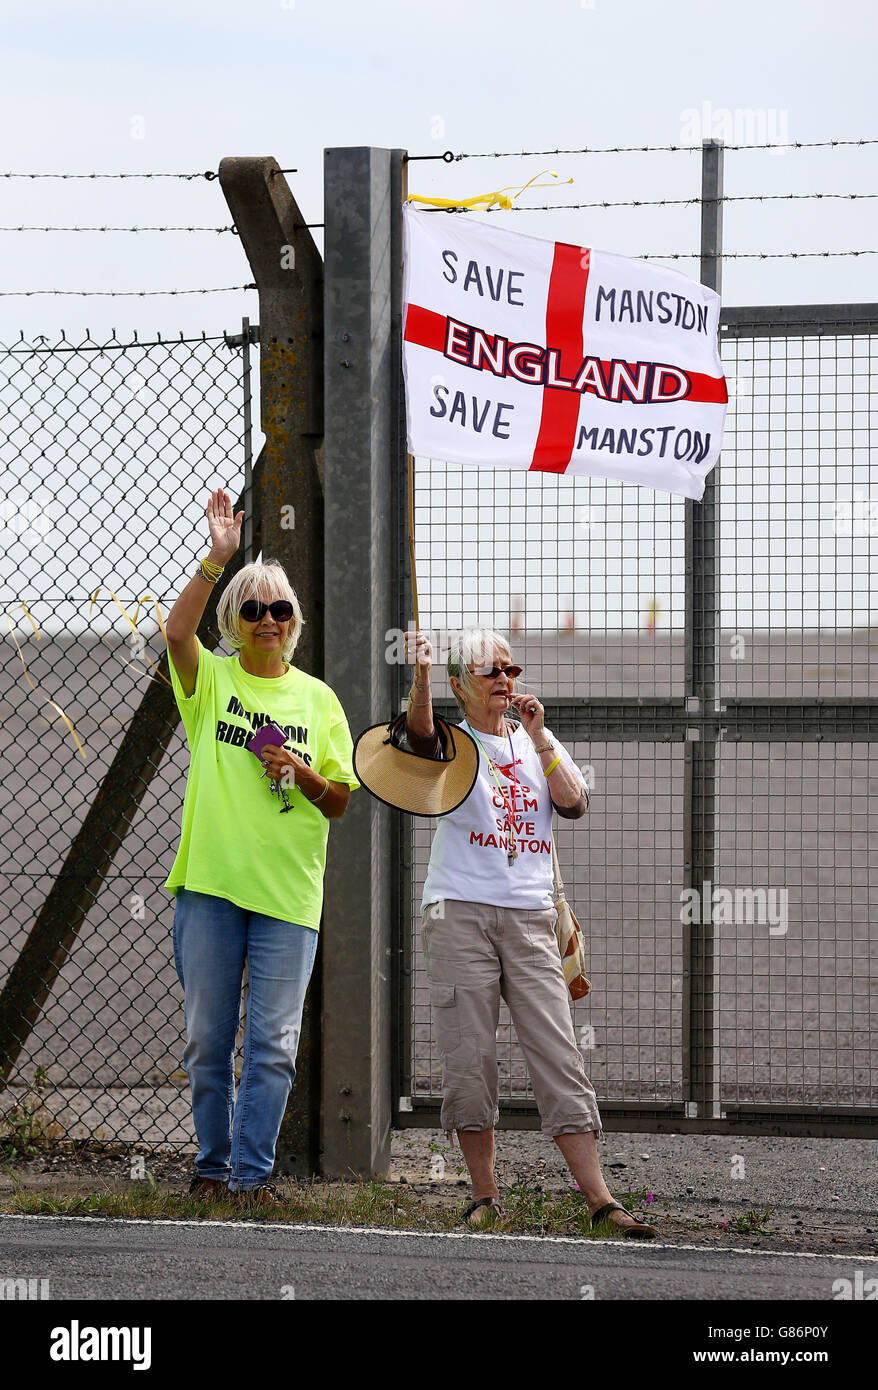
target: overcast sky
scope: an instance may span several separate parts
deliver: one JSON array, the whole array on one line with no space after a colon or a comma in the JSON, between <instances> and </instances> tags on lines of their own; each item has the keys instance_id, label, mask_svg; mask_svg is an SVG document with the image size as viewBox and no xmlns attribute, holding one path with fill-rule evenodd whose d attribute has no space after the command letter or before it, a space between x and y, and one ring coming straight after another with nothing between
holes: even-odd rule
<instances>
[{"instance_id":1,"label":"overcast sky","mask_svg":"<svg viewBox=\"0 0 878 1390\"><path fill-rule=\"evenodd\" d=\"M288 178L307 220L322 221L322 149L335 145L400 146L413 154L677 143L713 133L704 123L731 112L745 133L748 117L769 136L805 141L878 135L874 80L877 8L863 0L740 0L732 7L682 0L565 0L425 3L371 0L33 0L15 6L4 0L3 172L215 171L222 156L268 154L299 171ZM246 283L251 277L239 244L230 234L8 234L3 235L2 289L197 289ZM410 191L456 197L523 182L547 166L574 184L521 200L561 202L698 196L700 176L697 154L627 155L416 163L410 171ZM93 183L2 180L2 225L229 225L218 182L167 180ZM162 299L5 298L2 338L35 332L220 330L255 312L256 295L239 293ZM878 249L875 203L731 204L726 211L726 251ZM507 216L504 226L630 254L698 249L698 209L632 208ZM726 193L878 192L878 146L859 149L727 153ZM878 257L821 261L727 262L723 296L728 304L875 300ZM678 265L697 276L697 261Z\"/></svg>"},{"instance_id":2,"label":"overcast sky","mask_svg":"<svg viewBox=\"0 0 878 1390\"><path fill-rule=\"evenodd\" d=\"M733 6L647 0L506 0L500 3L325 0L34 0L14 7L5 0L1 173L188 172L215 170L224 155L273 155L280 161L307 221L322 221L323 149L349 145L399 146L416 155L686 143L698 149L702 137L804 141L878 138L875 86L876 8L862 0L740 0ZM230 233L55 234L1 232L3 291L200 289L243 284L252 278L238 241ZM573 184L526 194L521 204L698 198L701 162L696 152L423 161L409 166L409 191L457 198L524 182L547 168ZM198 180L0 180L0 225L229 225L219 182ZM242 314L259 317L255 292L148 298L8 297L0 299L0 341L41 334L93 337L239 331ZM877 201L828 200L729 204L724 212L726 252L878 250ZM627 254L698 252L699 211L697 206L495 213L509 228ZM878 256L816 260L726 261L722 298L729 305L878 301ZM727 151L725 194L878 192L878 146L794 151ZM804 552L780 578L792 604L775 599L790 621L814 622L817 609L795 614L803 582L825 587L832 621L868 619L870 538L845 542L858 556L835 605L835 542L831 534L825 586ZM554 607L585 606L600 627L605 580L580 552L569 595L555 595ZM618 540L623 522L602 521L600 488L578 485L577 504L598 501L589 544ZM640 584L626 587L624 622L638 624L650 595L660 589L648 570ZM756 580L745 577L737 605L753 609L753 591L768 588L765 561ZM682 617L681 595L664 582L662 624ZM796 524L784 509L774 523L799 555ZM506 623L510 595L501 592L492 618ZM812 495L812 519L824 517L832 500ZM673 263L697 279L698 260ZM646 500L648 490L631 488L626 500ZM764 550L783 552L763 531Z\"/></svg>"}]
</instances>

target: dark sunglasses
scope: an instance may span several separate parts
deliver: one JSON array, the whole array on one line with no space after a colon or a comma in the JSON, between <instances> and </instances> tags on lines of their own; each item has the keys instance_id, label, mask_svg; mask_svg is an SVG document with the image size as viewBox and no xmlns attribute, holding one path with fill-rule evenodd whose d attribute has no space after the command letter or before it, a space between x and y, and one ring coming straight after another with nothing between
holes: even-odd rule
<instances>
[{"instance_id":1,"label":"dark sunglasses","mask_svg":"<svg viewBox=\"0 0 878 1390\"><path fill-rule=\"evenodd\" d=\"M255 623L262 619L267 610L276 622L287 622L293 617L293 606L291 602L286 600L279 600L269 604L255 600L247 600L241 606L239 611L241 618L250 623Z\"/></svg>"},{"instance_id":2,"label":"dark sunglasses","mask_svg":"<svg viewBox=\"0 0 878 1390\"><path fill-rule=\"evenodd\" d=\"M494 679L501 673L505 674L509 679L514 679L522 673L523 668L517 665L508 665L501 667L495 666L489 669L488 668L474 669L472 674L486 678Z\"/></svg>"}]
</instances>

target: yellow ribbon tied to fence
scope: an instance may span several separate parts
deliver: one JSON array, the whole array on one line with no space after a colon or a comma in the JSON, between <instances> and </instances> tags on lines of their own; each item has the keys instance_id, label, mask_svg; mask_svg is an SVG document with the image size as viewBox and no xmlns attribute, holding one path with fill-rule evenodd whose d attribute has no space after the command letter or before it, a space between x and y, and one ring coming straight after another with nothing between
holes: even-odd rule
<instances>
[{"instance_id":1,"label":"yellow ribbon tied to fence","mask_svg":"<svg viewBox=\"0 0 878 1390\"><path fill-rule=\"evenodd\" d=\"M167 635L160 607L156 599L148 594L139 599L134 611L135 617L131 617L124 606L112 590L107 589L107 592L131 627L132 633L137 633L137 614L140 607L149 601L153 603L159 628L167 645ZM158 668L156 664L147 657L146 659L156 672L158 677L171 687L171 683ZM94 592L89 609L90 614L103 585ZM132 661L124 661L125 665L134 666Z\"/></svg>"},{"instance_id":2,"label":"yellow ribbon tied to fence","mask_svg":"<svg viewBox=\"0 0 878 1390\"><path fill-rule=\"evenodd\" d=\"M139 608L151 601L154 605L157 621L163 637L167 644L167 635L160 607L156 599L148 594L137 601L133 619L112 589L107 591L130 626L133 633L137 633L137 616ZM69 731L83 760L86 760L86 754L74 728L72 721L65 712L53 699L43 697L62 719ZM39 694L39 687L31 678L26 665L21 647L16 636L9 609L5 613L13 641L16 647L25 677L33 690ZM24 601L20 601L19 605L30 622L37 640L42 640L38 626ZM171 687L171 683L150 658L146 657L147 662L152 666L160 679ZM90 614L101 590L102 585L94 592L89 609ZM124 664L134 666L133 662L125 660ZM140 670L138 674L146 674Z\"/></svg>"},{"instance_id":3,"label":"yellow ribbon tied to fence","mask_svg":"<svg viewBox=\"0 0 878 1390\"><path fill-rule=\"evenodd\" d=\"M552 179L558 180L558 175L554 171L546 170L538 174L512 194L512 199L508 195L516 186L512 185L496 191L474 196L466 199L452 199L438 198L409 194L407 201L411 203L421 203L435 208L467 210L481 208L490 209L496 207L507 210L512 209L513 199L517 198L530 187L542 188L561 186L557 183L539 184L535 181L548 173ZM574 179L570 178L563 183L572 184Z\"/></svg>"},{"instance_id":4,"label":"yellow ribbon tied to fence","mask_svg":"<svg viewBox=\"0 0 878 1390\"><path fill-rule=\"evenodd\" d=\"M74 729L72 722L61 707L48 697L44 697L46 701L60 716L69 729L78 750L84 760L86 760L86 755ZM16 646L25 676L34 691L39 693L39 688L31 678L26 666L21 648L14 630L9 610L6 610L5 615L9 624L11 636ZM31 624L38 641L42 638L37 625L24 601L20 601L20 605Z\"/></svg>"}]
</instances>

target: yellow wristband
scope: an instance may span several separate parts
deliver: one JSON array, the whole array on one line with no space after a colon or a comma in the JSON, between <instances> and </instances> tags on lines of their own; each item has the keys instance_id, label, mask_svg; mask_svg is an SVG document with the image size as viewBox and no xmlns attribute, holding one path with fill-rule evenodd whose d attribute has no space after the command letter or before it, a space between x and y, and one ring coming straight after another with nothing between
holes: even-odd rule
<instances>
[{"instance_id":1,"label":"yellow wristband","mask_svg":"<svg viewBox=\"0 0 878 1390\"><path fill-rule=\"evenodd\" d=\"M560 753L550 764L547 768L544 769L544 775L547 779L551 773L558 765L562 760Z\"/></svg>"},{"instance_id":2,"label":"yellow wristband","mask_svg":"<svg viewBox=\"0 0 878 1390\"><path fill-rule=\"evenodd\" d=\"M225 566L218 566L206 557L199 562L200 573L204 579L213 584L217 583L224 571Z\"/></svg>"}]
</instances>

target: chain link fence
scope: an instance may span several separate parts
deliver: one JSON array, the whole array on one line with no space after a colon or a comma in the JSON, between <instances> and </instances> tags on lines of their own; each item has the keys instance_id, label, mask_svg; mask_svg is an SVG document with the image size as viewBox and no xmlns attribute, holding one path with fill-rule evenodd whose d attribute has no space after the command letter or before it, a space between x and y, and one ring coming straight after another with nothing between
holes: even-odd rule
<instances>
[{"instance_id":1,"label":"chain link fence","mask_svg":"<svg viewBox=\"0 0 878 1390\"><path fill-rule=\"evenodd\" d=\"M188 1085L181 1061L184 1042L182 996L172 959L173 898L162 888L176 849L188 761L185 734L172 701L158 726L142 717L150 685L168 675L152 598L166 615L206 548L205 499L218 480L236 496L243 479L241 350L224 336L181 337L144 342L24 340L0 347L0 589L4 619L4 657L0 679L0 832L4 915L0 930L0 1115L7 1129L24 1124L48 1136L186 1146L194 1141ZM105 799L107 772L138 717L150 742L130 824L101 823L93 846L75 860L70 854L87 814ZM23 993L14 976L28 948L38 963ZM49 921L44 918L50 892L63 898ZM64 937L65 893L74 927ZM134 634L112 595L138 623Z\"/></svg>"}]
</instances>

